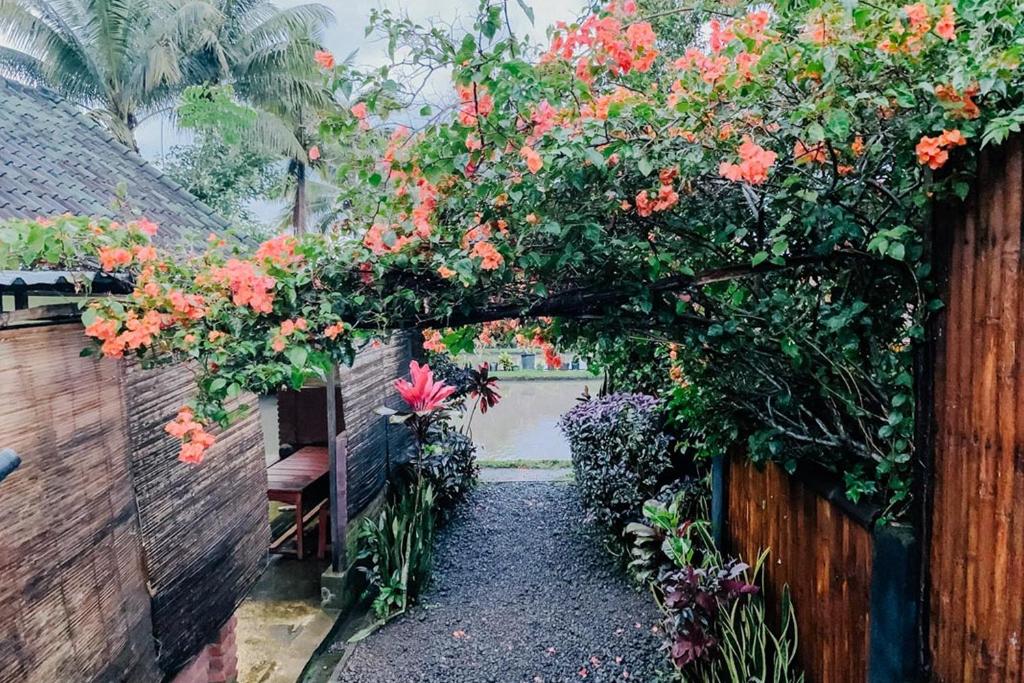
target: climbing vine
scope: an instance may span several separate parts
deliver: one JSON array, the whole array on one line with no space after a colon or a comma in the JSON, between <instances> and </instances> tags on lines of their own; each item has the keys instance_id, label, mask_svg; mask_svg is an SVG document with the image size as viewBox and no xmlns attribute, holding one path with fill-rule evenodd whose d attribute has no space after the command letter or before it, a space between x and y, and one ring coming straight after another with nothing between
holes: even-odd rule
<instances>
[{"instance_id":1,"label":"climbing vine","mask_svg":"<svg viewBox=\"0 0 1024 683\"><path fill-rule=\"evenodd\" d=\"M151 255L134 228L65 217L52 224L18 221L3 228L5 266L69 265L86 257L104 269L132 278L136 292L126 299L100 299L86 305L88 332L108 355L138 353L149 359L190 358L200 366L196 403L170 428L190 443L207 444L206 426L229 419L223 400L240 391L268 392L316 375L389 329L418 327L434 348L470 346L481 322L519 320L538 344L588 344L599 338L640 336L675 349L666 369L678 384L698 386L702 398L699 420L740 426L716 431L747 435L751 456L787 462L813 458L844 473L851 497L873 496L898 511L908 502L914 429L911 348L921 337L931 302L927 240L930 206L968 195L975 151L1018 130L1023 117L1020 64L1024 40L1021 2L783 2L751 9L732 3L611 2L581 20L552 27L548 48L539 52L509 33L504 3L484 0L473 31L458 36L381 11L370 26L387 40L396 64L451 70L455 92L451 108L423 110L419 131L388 123L415 85L395 80L386 69L364 74L319 55L325 83L352 105L345 113L324 118L320 135L339 144L373 135L380 145L359 144L339 169L355 213L329 234L276 238L253 249L217 242L188 260ZM45 240L77 240L76 248L44 253L35 247L41 230ZM228 106L211 97L190 99L190 107ZM182 456L198 461L204 448L192 447Z\"/></svg>"}]
</instances>

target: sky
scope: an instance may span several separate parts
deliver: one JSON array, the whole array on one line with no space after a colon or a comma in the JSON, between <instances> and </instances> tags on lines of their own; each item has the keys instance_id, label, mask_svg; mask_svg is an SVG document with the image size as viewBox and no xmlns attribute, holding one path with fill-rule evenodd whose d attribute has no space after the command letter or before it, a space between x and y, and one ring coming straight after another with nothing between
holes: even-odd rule
<instances>
[{"instance_id":1,"label":"sky","mask_svg":"<svg viewBox=\"0 0 1024 683\"><path fill-rule=\"evenodd\" d=\"M324 36L325 46L341 59L357 49L356 63L361 66L379 66L387 62L386 45L363 35L372 8L387 8L397 12L404 11L413 21L423 24L434 21L449 25L471 25L480 0L320 0L335 14L335 22L326 29ZM535 21L533 26L515 0L509 0L509 17L513 30L520 35L527 35L534 43L546 43L546 28L559 20L576 18L586 0L523 0L533 8ZM170 120L153 118L136 131L142 155L151 160L158 160L171 146L188 141L188 136L176 130ZM303 4L302 0L277 0L278 6L287 7ZM447 83L438 82L438 87L447 87Z\"/></svg>"}]
</instances>

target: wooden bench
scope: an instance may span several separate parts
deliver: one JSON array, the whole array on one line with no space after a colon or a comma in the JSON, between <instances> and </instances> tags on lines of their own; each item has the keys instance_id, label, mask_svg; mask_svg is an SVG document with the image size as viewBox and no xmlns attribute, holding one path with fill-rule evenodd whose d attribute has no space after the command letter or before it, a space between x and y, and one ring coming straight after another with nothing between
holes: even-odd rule
<instances>
[{"instance_id":1,"label":"wooden bench","mask_svg":"<svg viewBox=\"0 0 1024 683\"><path fill-rule=\"evenodd\" d=\"M293 505L295 509L295 522L279 537L273 541L270 547L271 552L283 552L283 544L294 534L296 539L296 554L299 560L304 557L303 531L307 523L315 517L321 522L321 512L327 505L327 490L329 474L328 451L326 447L304 447L292 455L273 464L267 470L269 500Z\"/></svg>"}]
</instances>

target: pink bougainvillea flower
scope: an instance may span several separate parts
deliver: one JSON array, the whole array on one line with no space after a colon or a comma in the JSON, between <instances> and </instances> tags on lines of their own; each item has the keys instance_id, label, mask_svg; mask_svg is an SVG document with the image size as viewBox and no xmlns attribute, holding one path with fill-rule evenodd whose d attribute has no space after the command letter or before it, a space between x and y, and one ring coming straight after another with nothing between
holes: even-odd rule
<instances>
[{"instance_id":1,"label":"pink bougainvillea flower","mask_svg":"<svg viewBox=\"0 0 1024 683\"><path fill-rule=\"evenodd\" d=\"M99 250L99 256L101 268L105 271L112 271L120 267L130 264L132 260L132 253L127 249L119 247L104 247Z\"/></svg>"},{"instance_id":2,"label":"pink bougainvillea flower","mask_svg":"<svg viewBox=\"0 0 1024 683\"><path fill-rule=\"evenodd\" d=\"M321 155L319 147L314 145L309 149L308 154L309 159L312 163L320 159Z\"/></svg>"},{"instance_id":3,"label":"pink bougainvillea flower","mask_svg":"<svg viewBox=\"0 0 1024 683\"><path fill-rule=\"evenodd\" d=\"M520 151L520 154L525 161L528 169L532 174L536 174L543 166L543 162L539 154L532 148L528 146L524 146Z\"/></svg>"},{"instance_id":4,"label":"pink bougainvillea flower","mask_svg":"<svg viewBox=\"0 0 1024 683\"><path fill-rule=\"evenodd\" d=\"M314 58L317 64L322 68L326 70L333 69L335 65L335 59L332 53L326 50L317 50L314 55Z\"/></svg>"},{"instance_id":5,"label":"pink bougainvillea flower","mask_svg":"<svg viewBox=\"0 0 1024 683\"><path fill-rule=\"evenodd\" d=\"M403 379L395 380L394 386L404 400L414 412L420 413L433 411L442 407L444 401L455 392L456 388L434 380L433 374L428 364L421 365L416 361L411 361L410 366L410 372L411 382Z\"/></svg>"},{"instance_id":6,"label":"pink bougainvillea flower","mask_svg":"<svg viewBox=\"0 0 1024 683\"><path fill-rule=\"evenodd\" d=\"M953 41L956 36L955 13L953 5L944 5L942 16L935 26L935 33L945 40Z\"/></svg>"},{"instance_id":7,"label":"pink bougainvillea flower","mask_svg":"<svg viewBox=\"0 0 1024 683\"><path fill-rule=\"evenodd\" d=\"M151 237L157 233L158 229L158 225L147 218L143 217L136 222L136 227L145 234Z\"/></svg>"}]
</instances>

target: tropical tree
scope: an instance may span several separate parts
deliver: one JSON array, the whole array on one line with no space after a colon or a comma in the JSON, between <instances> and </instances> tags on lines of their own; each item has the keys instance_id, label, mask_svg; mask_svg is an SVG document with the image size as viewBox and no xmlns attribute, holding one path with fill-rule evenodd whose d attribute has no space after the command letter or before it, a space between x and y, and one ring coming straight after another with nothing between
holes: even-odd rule
<instances>
[{"instance_id":1,"label":"tropical tree","mask_svg":"<svg viewBox=\"0 0 1024 683\"><path fill-rule=\"evenodd\" d=\"M210 0L222 18L215 41L209 41L196 57L202 60L207 83L230 83L236 98L254 111L256 116L243 119L218 119L210 122L234 135L246 150L285 161L285 184L290 192L291 224L298 233L306 228L311 165L319 155L315 137L320 117L334 108L334 98L314 60L322 42L322 29L334 19L330 10L319 4L306 4L280 10L268 0ZM231 126L241 121L245 125Z\"/></svg>"},{"instance_id":2,"label":"tropical tree","mask_svg":"<svg viewBox=\"0 0 1024 683\"><path fill-rule=\"evenodd\" d=\"M36 84L48 85L63 96L88 108L118 139L137 150L134 131L146 117L170 110L174 98L188 85L231 82L238 96L264 114L254 124L254 137L264 140L267 147L286 149L294 156L306 154L293 126L281 123L279 116L319 108L331 101L311 60L323 28L333 17L322 5L308 4L281 10L267 0L113 0L109 2L62 0L0 0L0 35L6 36L9 46L0 48L0 69Z\"/></svg>"},{"instance_id":3,"label":"tropical tree","mask_svg":"<svg viewBox=\"0 0 1024 683\"><path fill-rule=\"evenodd\" d=\"M270 197L278 184L278 174L272 159L238 145L229 145L220 137L210 132L200 134L192 144L176 145L159 164L164 172L191 193L226 218L256 233L267 230L250 210L251 202Z\"/></svg>"},{"instance_id":4,"label":"tropical tree","mask_svg":"<svg viewBox=\"0 0 1024 683\"><path fill-rule=\"evenodd\" d=\"M215 6L197 0L112 0L108 2L65 0L0 0L0 54L0 72L52 88L64 97L87 108L119 141L137 150L134 132L143 119L165 108L179 86L202 76L185 57L188 50L215 42L217 34L208 29L219 21Z\"/></svg>"}]
</instances>

